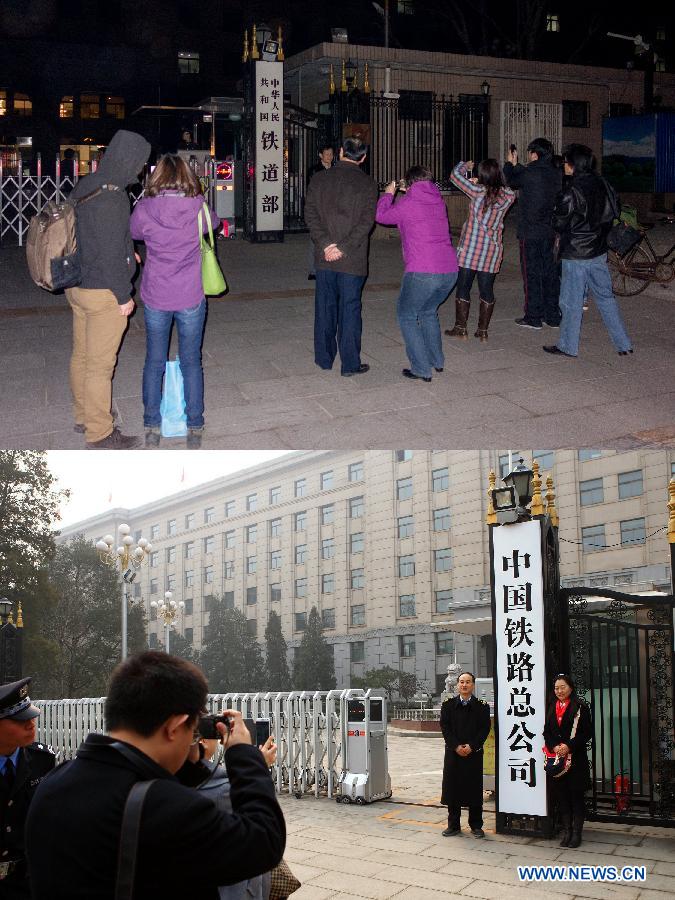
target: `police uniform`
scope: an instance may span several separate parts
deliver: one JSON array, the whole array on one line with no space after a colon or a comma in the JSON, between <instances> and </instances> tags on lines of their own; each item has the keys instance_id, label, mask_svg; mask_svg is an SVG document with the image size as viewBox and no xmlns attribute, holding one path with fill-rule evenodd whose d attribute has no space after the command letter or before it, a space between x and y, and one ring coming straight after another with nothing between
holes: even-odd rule
<instances>
[{"instance_id":1,"label":"police uniform","mask_svg":"<svg viewBox=\"0 0 675 900\"><path fill-rule=\"evenodd\" d=\"M448 805L448 831L453 832L459 829L461 807L469 807L469 825L472 831L479 831L482 827L483 777L483 745L490 732L490 706L473 695L465 705L459 696L446 700L441 707L440 725L446 743L443 774L442 803ZM464 758L456 753L456 747L467 743L473 752Z\"/></svg>"},{"instance_id":2,"label":"police uniform","mask_svg":"<svg viewBox=\"0 0 675 900\"><path fill-rule=\"evenodd\" d=\"M24 854L24 827L30 802L43 777L55 768L56 756L53 750L45 744L33 743L27 746L15 748L5 755L0 755L0 896L5 900L30 900L27 867ZM0 737L3 736L3 721L21 722L36 718L40 712L31 702L27 692L31 678L27 678L0 687Z\"/></svg>"}]
</instances>

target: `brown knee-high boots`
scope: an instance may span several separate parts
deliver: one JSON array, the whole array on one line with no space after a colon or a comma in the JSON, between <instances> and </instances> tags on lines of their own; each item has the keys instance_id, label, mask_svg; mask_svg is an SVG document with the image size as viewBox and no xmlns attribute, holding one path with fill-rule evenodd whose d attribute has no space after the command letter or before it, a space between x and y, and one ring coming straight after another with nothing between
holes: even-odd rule
<instances>
[{"instance_id":1,"label":"brown knee-high boots","mask_svg":"<svg viewBox=\"0 0 675 900\"><path fill-rule=\"evenodd\" d=\"M494 300L491 304L481 298L480 302L478 327L474 336L480 339L483 342L488 340L488 328L492 315L494 307Z\"/></svg>"},{"instance_id":2,"label":"brown knee-high boots","mask_svg":"<svg viewBox=\"0 0 675 900\"><path fill-rule=\"evenodd\" d=\"M451 336L458 337L464 339L468 338L467 323L470 307L470 300L464 300L456 298L456 319L454 329L446 329L445 334Z\"/></svg>"}]
</instances>

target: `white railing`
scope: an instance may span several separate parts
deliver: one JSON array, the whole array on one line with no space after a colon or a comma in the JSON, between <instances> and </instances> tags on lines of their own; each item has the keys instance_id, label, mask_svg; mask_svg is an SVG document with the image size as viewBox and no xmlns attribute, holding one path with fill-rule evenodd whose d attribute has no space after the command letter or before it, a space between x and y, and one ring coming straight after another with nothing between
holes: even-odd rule
<instances>
[{"instance_id":1,"label":"white railing","mask_svg":"<svg viewBox=\"0 0 675 900\"><path fill-rule=\"evenodd\" d=\"M406 721L440 721L440 707L436 708L430 709L398 708L393 710L392 719L396 719Z\"/></svg>"}]
</instances>

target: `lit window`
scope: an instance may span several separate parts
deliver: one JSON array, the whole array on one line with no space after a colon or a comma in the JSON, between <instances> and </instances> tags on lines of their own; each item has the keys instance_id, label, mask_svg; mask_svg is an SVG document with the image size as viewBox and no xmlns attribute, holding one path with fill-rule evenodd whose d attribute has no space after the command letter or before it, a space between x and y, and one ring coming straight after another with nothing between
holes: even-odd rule
<instances>
[{"instance_id":1,"label":"lit window","mask_svg":"<svg viewBox=\"0 0 675 900\"><path fill-rule=\"evenodd\" d=\"M7 92L4 90L0 90L0 116L7 116Z\"/></svg>"},{"instance_id":2,"label":"lit window","mask_svg":"<svg viewBox=\"0 0 675 900\"><path fill-rule=\"evenodd\" d=\"M559 16L555 14L547 14L547 32L553 33L557 33L560 31L560 27Z\"/></svg>"},{"instance_id":3,"label":"lit window","mask_svg":"<svg viewBox=\"0 0 675 900\"><path fill-rule=\"evenodd\" d=\"M200 55L198 52L188 51L178 51L178 68L179 74L199 74L200 70Z\"/></svg>"},{"instance_id":4,"label":"lit window","mask_svg":"<svg viewBox=\"0 0 675 900\"><path fill-rule=\"evenodd\" d=\"M411 617L416 615L415 602L415 594L403 595L399 598L399 613L400 617Z\"/></svg>"},{"instance_id":5,"label":"lit window","mask_svg":"<svg viewBox=\"0 0 675 900\"><path fill-rule=\"evenodd\" d=\"M403 635L399 637L399 655L403 658L408 658L415 657L416 653L415 640L415 635Z\"/></svg>"},{"instance_id":6,"label":"lit window","mask_svg":"<svg viewBox=\"0 0 675 900\"><path fill-rule=\"evenodd\" d=\"M644 518L637 518L620 522L621 541L621 545L644 544L646 539L645 522Z\"/></svg>"},{"instance_id":7,"label":"lit window","mask_svg":"<svg viewBox=\"0 0 675 900\"><path fill-rule=\"evenodd\" d=\"M94 119L100 117L100 99L98 94L82 94L80 97L80 114L82 119Z\"/></svg>"},{"instance_id":8,"label":"lit window","mask_svg":"<svg viewBox=\"0 0 675 900\"><path fill-rule=\"evenodd\" d=\"M125 115L125 103L123 97L107 96L105 100L105 112L107 116L119 119L124 119Z\"/></svg>"},{"instance_id":9,"label":"lit window","mask_svg":"<svg viewBox=\"0 0 675 900\"><path fill-rule=\"evenodd\" d=\"M23 93L14 93L14 113L19 116L27 117L32 115L32 102L29 96Z\"/></svg>"},{"instance_id":10,"label":"lit window","mask_svg":"<svg viewBox=\"0 0 675 900\"><path fill-rule=\"evenodd\" d=\"M619 474L618 479L619 499L626 499L632 497L641 495L643 492L643 475L642 470L636 470Z\"/></svg>"},{"instance_id":11,"label":"lit window","mask_svg":"<svg viewBox=\"0 0 675 900\"><path fill-rule=\"evenodd\" d=\"M59 117L63 119L66 118L72 118L74 114L74 100L73 96L63 96L59 105Z\"/></svg>"}]
</instances>

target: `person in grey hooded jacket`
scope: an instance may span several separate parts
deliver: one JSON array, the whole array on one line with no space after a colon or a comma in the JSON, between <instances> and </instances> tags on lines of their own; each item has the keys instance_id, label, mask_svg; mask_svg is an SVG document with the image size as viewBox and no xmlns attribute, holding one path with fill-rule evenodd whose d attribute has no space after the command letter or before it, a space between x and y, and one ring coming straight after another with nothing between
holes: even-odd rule
<instances>
[{"instance_id":1,"label":"person in grey hooded jacket","mask_svg":"<svg viewBox=\"0 0 675 900\"><path fill-rule=\"evenodd\" d=\"M136 272L136 260L129 227L130 203L125 188L135 183L150 154L150 144L139 134L120 129L113 137L97 171L78 181L70 196L71 200L80 201L76 207L77 239L82 275L80 285L65 292L73 313L73 344L70 368L70 380L76 431L85 434L87 449L129 449L139 445L139 438L123 435L114 425L111 411L112 379L118 353L128 320L135 306L132 296L132 280Z\"/></svg>"}]
</instances>

